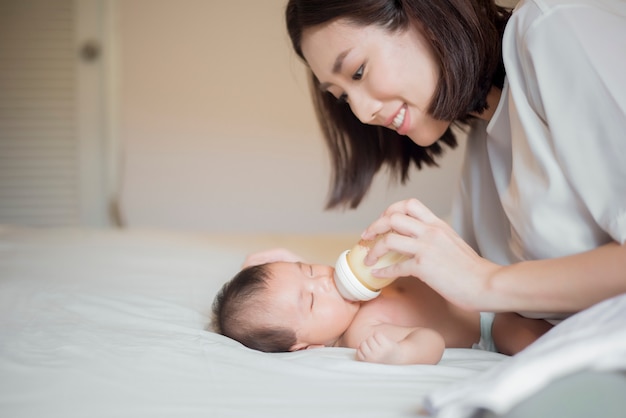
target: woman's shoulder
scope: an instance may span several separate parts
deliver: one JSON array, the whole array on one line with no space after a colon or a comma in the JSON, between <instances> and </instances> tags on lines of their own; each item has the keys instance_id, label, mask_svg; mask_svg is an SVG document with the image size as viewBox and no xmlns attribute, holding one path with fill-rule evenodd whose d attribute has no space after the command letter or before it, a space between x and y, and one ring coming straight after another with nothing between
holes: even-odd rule
<instances>
[{"instance_id":1,"label":"woman's shoulder","mask_svg":"<svg viewBox=\"0 0 626 418\"><path fill-rule=\"evenodd\" d=\"M542 25L563 25L572 30L588 30L592 27L602 25L603 18L626 17L626 3L622 0L521 0L515 8L509 22L510 26L516 26L524 32L532 31ZM585 19L583 26L572 25L570 23ZM590 14L595 18L590 20Z\"/></svg>"},{"instance_id":2,"label":"woman's shoulder","mask_svg":"<svg viewBox=\"0 0 626 418\"><path fill-rule=\"evenodd\" d=\"M556 12L564 12L570 9L577 9L582 7L599 8L608 12L620 14L620 11L624 11L624 0L520 0L517 4L514 10L514 14L522 10L526 11L535 8L543 14L548 14Z\"/></svg>"},{"instance_id":3,"label":"woman's shoulder","mask_svg":"<svg viewBox=\"0 0 626 418\"><path fill-rule=\"evenodd\" d=\"M542 78L544 86L576 69L576 74L588 74L602 78L606 77L605 70L616 67L614 50L619 50L626 36L626 2L622 0L522 0L518 5L507 25L503 39L503 55L508 79L512 86L521 86L526 95L536 96L533 80ZM588 84L578 87L587 88ZM615 48L606 48L612 44Z\"/></svg>"}]
</instances>

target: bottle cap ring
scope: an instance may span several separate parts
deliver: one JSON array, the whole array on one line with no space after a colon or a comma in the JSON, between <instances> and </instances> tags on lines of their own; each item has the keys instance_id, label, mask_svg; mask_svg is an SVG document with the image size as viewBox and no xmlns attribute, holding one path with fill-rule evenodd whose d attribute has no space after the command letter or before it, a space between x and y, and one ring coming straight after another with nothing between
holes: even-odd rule
<instances>
[{"instance_id":1,"label":"bottle cap ring","mask_svg":"<svg viewBox=\"0 0 626 418\"><path fill-rule=\"evenodd\" d=\"M336 263L334 276L336 285L341 295L346 299L354 301L365 301L370 300L376 297L380 294L380 290L374 291L363 285L351 270L347 260L347 255L350 250L345 250L339 257Z\"/></svg>"}]
</instances>

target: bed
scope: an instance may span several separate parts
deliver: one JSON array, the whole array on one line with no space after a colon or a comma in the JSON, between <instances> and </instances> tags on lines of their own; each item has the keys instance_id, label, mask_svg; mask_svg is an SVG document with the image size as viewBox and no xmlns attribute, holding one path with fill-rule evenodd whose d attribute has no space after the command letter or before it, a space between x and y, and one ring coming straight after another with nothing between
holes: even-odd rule
<instances>
[{"instance_id":1,"label":"bed","mask_svg":"<svg viewBox=\"0 0 626 418\"><path fill-rule=\"evenodd\" d=\"M547 388L554 381L580 372L609 373L608 388L626 394L626 341L626 298L618 297L567 320L515 358L472 349L447 349L439 365L391 366L356 362L350 348L324 348L292 353L268 354L254 351L207 329L213 297L221 284L238 270L247 253L276 246L287 247L315 262L333 263L338 253L354 244L354 235L223 235L151 230L78 229L34 229L0 226L0 418L71 417L415 417L424 416L459 417L487 413L502 417ZM619 395L603 412L626 408ZM566 404L562 394L552 398L553 404ZM553 366L566 356L573 357L561 367ZM578 385L588 387L588 378Z\"/></svg>"}]
</instances>

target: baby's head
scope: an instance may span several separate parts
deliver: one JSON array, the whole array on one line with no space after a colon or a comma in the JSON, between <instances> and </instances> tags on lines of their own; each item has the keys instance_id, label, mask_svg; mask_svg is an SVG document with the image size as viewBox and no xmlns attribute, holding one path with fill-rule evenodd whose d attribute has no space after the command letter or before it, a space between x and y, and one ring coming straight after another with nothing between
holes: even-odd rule
<instances>
[{"instance_id":1,"label":"baby's head","mask_svg":"<svg viewBox=\"0 0 626 418\"><path fill-rule=\"evenodd\" d=\"M217 332L234 339L251 348L267 352L283 352L315 347L334 345L349 326L359 308L359 304L343 299L335 286L332 267L328 266L297 263L276 262L245 268L223 286L217 295L213 304L213 327Z\"/></svg>"},{"instance_id":2,"label":"baby's head","mask_svg":"<svg viewBox=\"0 0 626 418\"><path fill-rule=\"evenodd\" d=\"M281 352L288 351L296 342L295 331L285 326L270 325L268 320L270 319L272 303L269 298L270 264L264 264L246 268L242 270L229 281L224 284L218 293L213 303L213 327L216 332L236 340L249 347L258 350L268 352Z\"/></svg>"}]
</instances>

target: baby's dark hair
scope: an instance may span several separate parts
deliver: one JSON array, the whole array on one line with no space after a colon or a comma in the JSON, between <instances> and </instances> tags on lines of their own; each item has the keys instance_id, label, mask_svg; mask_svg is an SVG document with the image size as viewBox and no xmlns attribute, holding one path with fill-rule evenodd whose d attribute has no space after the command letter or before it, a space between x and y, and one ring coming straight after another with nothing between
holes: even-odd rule
<instances>
[{"instance_id":1,"label":"baby's dark hair","mask_svg":"<svg viewBox=\"0 0 626 418\"><path fill-rule=\"evenodd\" d=\"M212 305L213 316L211 325L214 331L237 341L250 348L265 352L288 352L296 343L296 335L294 330L285 327L263 324L263 308L272 301L262 300L271 276L268 264L246 267L224 284L216 296Z\"/></svg>"}]
</instances>

